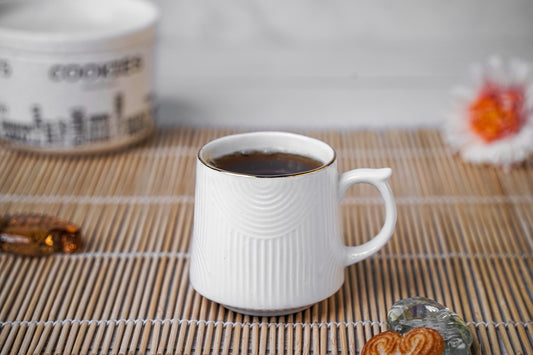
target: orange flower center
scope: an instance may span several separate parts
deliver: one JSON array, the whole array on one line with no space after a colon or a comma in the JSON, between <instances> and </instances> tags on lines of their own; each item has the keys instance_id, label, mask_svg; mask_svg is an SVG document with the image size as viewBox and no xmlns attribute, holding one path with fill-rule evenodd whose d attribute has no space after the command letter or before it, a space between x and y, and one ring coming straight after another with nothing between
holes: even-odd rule
<instances>
[{"instance_id":1,"label":"orange flower center","mask_svg":"<svg viewBox=\"0 0 533 355\"><path fill-rule=\"evenodd\" d=\"M524 93L521 87L503 87L492 84L486 84L476 99L469 105L469 122L471 130L481 138L484 142L490 142L514 135L520 131L525 122L524 109Z\"/></svg>"}]
</instances>

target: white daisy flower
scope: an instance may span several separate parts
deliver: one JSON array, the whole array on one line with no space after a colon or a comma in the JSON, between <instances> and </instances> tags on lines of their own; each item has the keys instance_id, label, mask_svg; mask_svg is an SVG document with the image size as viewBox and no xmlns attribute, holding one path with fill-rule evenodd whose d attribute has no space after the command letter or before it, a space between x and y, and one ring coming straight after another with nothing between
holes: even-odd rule
<instances>
[{"instance_id":1,"label":"white daisy flower","mask_svg":"<svg viewBox=\"0 0 533 355\"><path fill-rule=\"evenodd\" d=\"M533 151L533 83L530 77L529 67L526 63L516 60L505 62L498 58L492 58L484 65L473 66L471 74L472 81L470 86L456 89L454 93L457 99L455 106L447 118L444 129L444 137L447 143L454 149L459 152L462 158L473 163L487 163L502 166L508 168L512 165L524 161Z\"/></svg>"}]
</instances>

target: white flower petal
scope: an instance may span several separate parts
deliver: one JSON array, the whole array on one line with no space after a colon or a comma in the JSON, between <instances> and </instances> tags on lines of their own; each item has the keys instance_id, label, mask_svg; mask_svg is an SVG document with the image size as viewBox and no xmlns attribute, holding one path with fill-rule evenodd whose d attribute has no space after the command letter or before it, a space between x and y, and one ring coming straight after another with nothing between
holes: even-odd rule
<instances>
[{"instance_id":1,"label":"white flower petal","mask_svg":"<svg viewBox=\"0 0 533 355\"><path fill-rule=\"evenodd\" d=\"M530 70L528 64L525 62L521 60L516 59L512 59L509 64L511 71L510 75L513 82L518 83L524 85L526 84L530 74Z\"/></svg>"},{"instance_id":2,"label":"white flower petal","mask_svg":"<svg viewBox=\"0 0 533 355\"><path fill-rule=\"evenodd\" d=\"M487 145L479 144L472 144L462 150L461 151L461 155L464 160L476 163L487 163L497 165L507 166L524 160L528 156L529 152L525 147L518 146L514 146L514 144L491 144Z\"/></svg>"},{"instance_id":3,"label":"white flower petal","mask_svg":"<svg viewBox=\"0 0 533 355\"><path fill-rule=\"evenodd\" d=\"M532 113L533 115L533 84L531 85L529 85L526 90L525 104L525 108L531 116ZM528 118L532 121L533 117Z\"/></svg>"}]
</instances>

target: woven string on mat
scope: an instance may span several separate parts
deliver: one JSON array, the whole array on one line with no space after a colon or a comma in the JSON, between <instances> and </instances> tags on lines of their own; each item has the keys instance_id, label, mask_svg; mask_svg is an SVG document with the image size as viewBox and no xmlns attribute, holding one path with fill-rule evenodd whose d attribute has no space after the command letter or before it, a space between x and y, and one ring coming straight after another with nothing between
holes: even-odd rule
<instances>
[{"instance_id":1,"label":"woven string on mat","mask_svg":"<svg viewBox=\"0 0 533 355\"><path fill-rule=\"evenodd\" d=\"M361 167L376 168L389 166L394 170L390 183L398 205L398 222L392 239L377 255L345 269L345 283L336 294L304 311L284 317L251 317L232 312L196 293L188 282L189 250L193 215L195 162L197 149L207 141L233 132L225 130L181 128L159 132L150 141L126 151L96 156L66 157L14 152L0 147L0 213L41 212L70 220L82 226L86 244L81 254L31 258L0 254L0 354L49 354L238 353L331 353L356 354L370 337L386 329L386 311L396 300L417 295L429 297L449 307L465 319L475 338L472 350L477 354L533 354L533 164L531 160L507 173L498 168L466 164L448 150L436 130L415 130L302 132L326 141L337 150L340 171ZM383 220L384 210L377 192L369 186L355 186L349 190L341 206L345 244L360 244L378 232Z\"/></svg>"}]
</instances>

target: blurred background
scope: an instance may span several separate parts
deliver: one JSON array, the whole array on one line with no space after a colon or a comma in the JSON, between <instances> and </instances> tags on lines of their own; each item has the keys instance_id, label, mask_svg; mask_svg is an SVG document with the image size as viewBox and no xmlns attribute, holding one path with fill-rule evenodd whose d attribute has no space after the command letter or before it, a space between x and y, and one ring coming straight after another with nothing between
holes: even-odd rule
<instances>
[{"instance_id":1,"label":"blurred background","mask_svg":"<svg viewBox=\"0 0 533 355\"><path fill-rule=\"evenodd\" d=\"M493 54L533 61L533 1L454 0L448 1L413 0L400 2L376 0L344 1L218 0L154 0L162 12L157 53L156 84L159 101L158 124L162 126L190 125L194 126L280 128L302 127L311 128L439 126L450 105L452 88L468 82L469 65L484 61Z\"/></svg>"}]
</instances>

